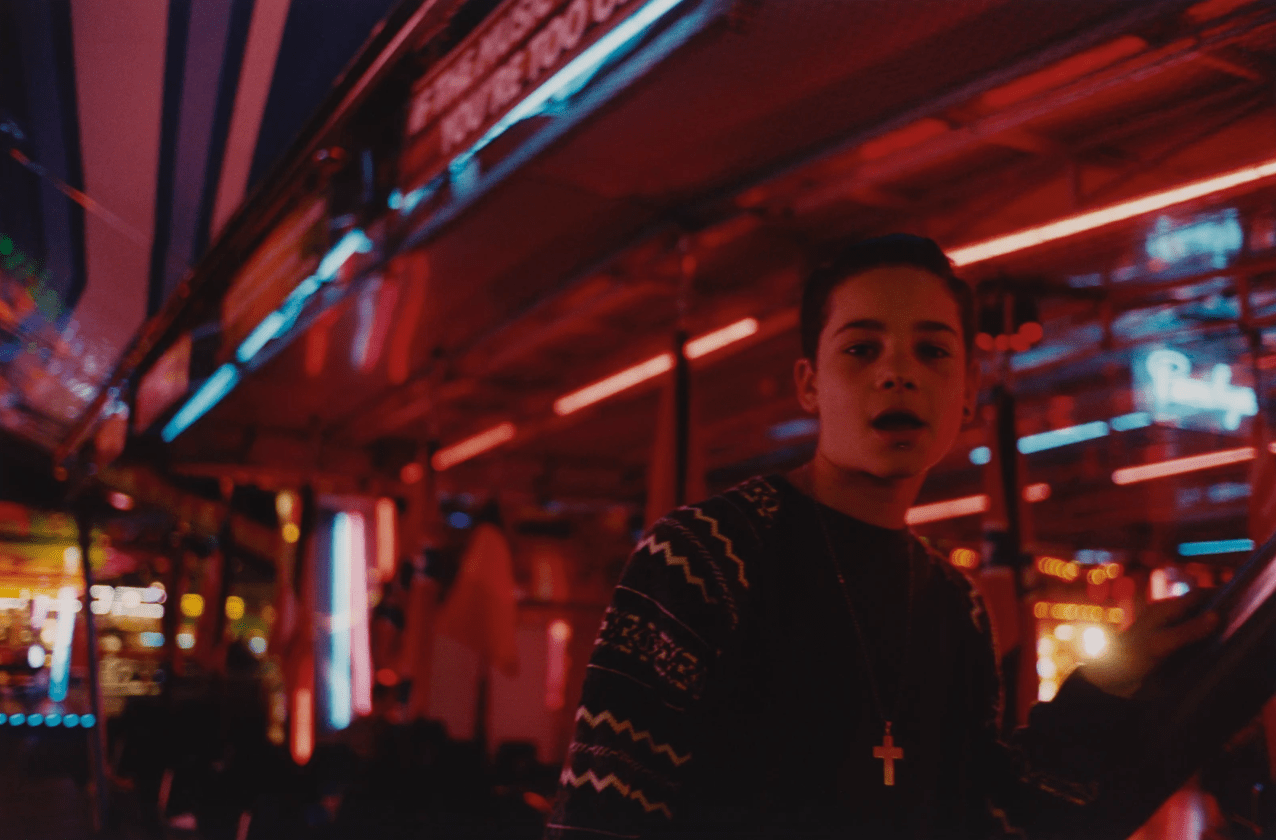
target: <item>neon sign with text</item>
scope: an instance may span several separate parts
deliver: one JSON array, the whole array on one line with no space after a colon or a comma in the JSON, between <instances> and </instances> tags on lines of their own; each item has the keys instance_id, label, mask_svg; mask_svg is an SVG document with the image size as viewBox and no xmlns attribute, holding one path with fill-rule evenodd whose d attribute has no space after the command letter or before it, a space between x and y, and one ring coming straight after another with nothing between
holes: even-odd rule
<instances>
[{"instance_id":1,"label":"neon sign with text","mask_svg":"<svg viewBox=\"0 0 1276 840\"><path fill-rule=\"evenodd\" d=\"M1157 421L1180 420L1198 414L1220 414L1222 427L1231 431L1238 429L1242 418L1254 416L1259 412L1254 388L1232 384L1232 368L1224 363L1214 364L1208 375L1197 378L1191 375L1192 363L1186 355L1176 350L1160 349L1148 354L1140 365L1136 363L1136 379L1141 372L1146 375L1146 387L1140 389L1140 397L1150 403L1148 407Z\"/></svg>"}]
</instances>

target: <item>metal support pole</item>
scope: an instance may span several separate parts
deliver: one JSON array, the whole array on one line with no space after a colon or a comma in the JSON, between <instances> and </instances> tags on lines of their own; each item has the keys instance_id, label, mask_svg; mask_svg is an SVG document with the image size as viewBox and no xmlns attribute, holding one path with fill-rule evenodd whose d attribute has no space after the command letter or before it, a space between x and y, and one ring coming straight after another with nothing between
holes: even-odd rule
<instances>
[{"instance_id":1,"label":"metal support pole","mask_svg":"<svg viewBox=\"0 0 1276 840\"><path fill-rule=\"evenodd\" d=\"M683 349L687 338L685 331L679 330L675 333L674 402L675 443L674 460L674 506L681 506L687 503L690 433L690 374L689 365Z\"/></svg>"},{"instance_id":2,"label":"metal support pole","mask_svg":"<svg viewBox=\"0 0 1276 840\"><path fill-rule=\"evenodd\" d=\"M90 606L92 598L93 576L90 559L92 518L90 498L86 495L77 500L76 517L85 590L82 612L85 618L86 631L87 665L90 706L95 722L90 733L90 748L94 787L94 826L98 833L105 833L109 824L108 782L106 771L106 722L103 714L101 690L99 678L99 654L97 632Z\"/></svg>"}]
</instances>

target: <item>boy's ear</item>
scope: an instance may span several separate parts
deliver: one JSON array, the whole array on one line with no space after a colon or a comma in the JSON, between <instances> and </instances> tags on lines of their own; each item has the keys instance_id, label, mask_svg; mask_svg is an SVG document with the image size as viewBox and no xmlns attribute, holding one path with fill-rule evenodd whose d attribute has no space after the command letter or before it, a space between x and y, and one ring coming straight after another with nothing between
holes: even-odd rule
<instances>
[{"instance_id":1,"label":"boy's ear","mask_svg":"<svg viewBox=\"0 0 1276 840\"><path fill-rule=\"evenodd\" d=\"M795 362L794 371L794 377L797 394L800 405L807 413L818 416L818 394L815 381L815 368L811 361L805 357L801 357Z\"/></svg>"}]
</instances>

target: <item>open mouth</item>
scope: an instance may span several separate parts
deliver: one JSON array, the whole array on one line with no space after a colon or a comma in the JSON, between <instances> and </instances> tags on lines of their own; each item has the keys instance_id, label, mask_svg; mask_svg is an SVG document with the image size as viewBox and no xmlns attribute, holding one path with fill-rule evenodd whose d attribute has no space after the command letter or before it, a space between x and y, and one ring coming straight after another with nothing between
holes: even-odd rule
<instances>
[{"instance_id":1,"label":"open mouth","mask_svg":"<svg viewBox=\"0 0 1276 840\"><path fill-rule=\"evenodd\" d=\"M897 409L884 411L872 419L871 426L876 430L889 432L898 431L910 431L920 429L926 426L925 422L911 411Z\"/></svg>"}]
</instances>

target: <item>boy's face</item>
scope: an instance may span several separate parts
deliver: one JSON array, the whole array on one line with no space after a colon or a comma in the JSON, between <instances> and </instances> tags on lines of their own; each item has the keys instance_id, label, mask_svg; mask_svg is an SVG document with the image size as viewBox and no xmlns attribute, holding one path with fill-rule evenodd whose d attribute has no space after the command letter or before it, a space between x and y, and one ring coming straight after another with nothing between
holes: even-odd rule
<instances>
[{"instance_id":1,"label":"boy's face","mask_svg":"<svg viewBox=\"0 0 1276 840\"><path fill-rule=\"evenodd\" d=\"M958 304L941 278L914 266L890 266L871 269L846 279L830 294L826 309L828 316L819 338L816 365L799 358L795 370L799 399L804 409L820 417L819 452L835 466L885 479L909 478L924 474L948 452L961 429L964 407L973 408L977 392L976 377L965 355Z\"/></svg>"}]
</instances>

